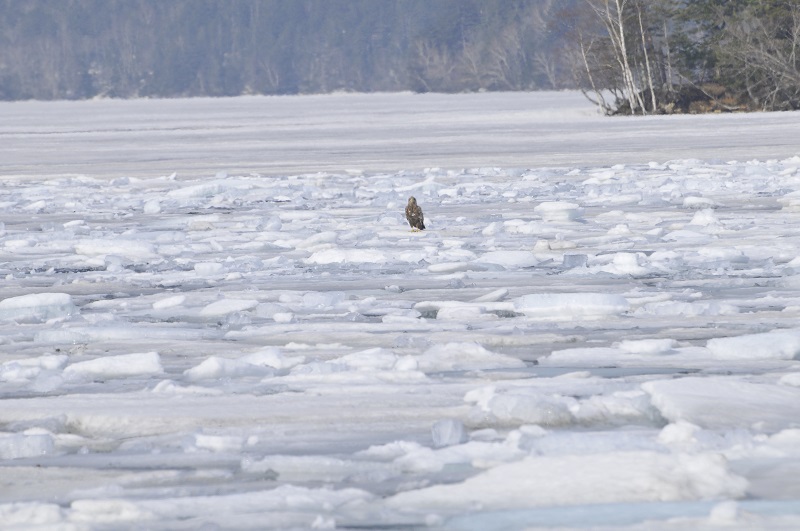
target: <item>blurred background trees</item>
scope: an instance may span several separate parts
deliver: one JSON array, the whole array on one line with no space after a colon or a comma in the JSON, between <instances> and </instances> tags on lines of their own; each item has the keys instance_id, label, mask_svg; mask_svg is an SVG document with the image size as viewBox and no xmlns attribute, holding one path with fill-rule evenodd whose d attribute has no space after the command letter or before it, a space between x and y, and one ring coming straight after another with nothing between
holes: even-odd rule
<instances>
[{"instance_id":1,"label":"blurred background trees","mask_svg":"<svg viewBox=\"0 0 800 531\"><path fill-rule=\"evenodd\" d=\"M314 93L336 91L436 91L557 89L573 86L569 65L558 55L563 46L563 33L551 28L557 5L577 3L581 0L254 0L0 0L0 99L122 97L226 96L253 93L264 94Z\"/></svg>"},{"instance_id":2,"label":"blurred background trees","mask_svg":"<svg viewBox=\"0 0 800 531\"><path fill-rule=\"evenodd\" d=\"M213 96L403 90L449 92L489 90L528 90L580 88L607 112L636 114L764 109L795 109L800 107L800 2L789 0L161 0L0 0L0 100Z\"/></svg>"}]
</instances>

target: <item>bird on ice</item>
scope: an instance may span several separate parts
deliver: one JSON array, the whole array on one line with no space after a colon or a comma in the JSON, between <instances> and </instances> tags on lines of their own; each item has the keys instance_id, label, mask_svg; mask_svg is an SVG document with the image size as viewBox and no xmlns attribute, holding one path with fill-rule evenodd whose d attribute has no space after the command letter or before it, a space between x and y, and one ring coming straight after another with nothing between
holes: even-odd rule
<instances>
[{"instance_id":1,"label":"bird on ice","mask_svg":"<svg viewBox=\"0 0 800 531\"><path fill-rule=\"evenodd\" d=\"M424 218L422 210L417 203L417 202L414 196L408 198L408 203L405 209L406 218L412 229L412 231L421 230L425 230L424 222Z\"/></svg>"}]
</instances>

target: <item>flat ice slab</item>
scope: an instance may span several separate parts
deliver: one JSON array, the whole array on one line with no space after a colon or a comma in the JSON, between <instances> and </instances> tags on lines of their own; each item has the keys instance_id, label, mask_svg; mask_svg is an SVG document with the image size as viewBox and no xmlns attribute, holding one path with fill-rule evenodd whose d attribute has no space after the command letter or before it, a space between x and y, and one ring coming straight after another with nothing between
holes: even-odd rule
<instances>
[{"instance_id":1,"label":"flat ice slab","mask_svg":"<svg viewBox=\"0 0 800 531\"><path fill-rule=\"evenodd\" d=\"M800 428L800 388L752 383L736 379L714 378L681 378L683 379L648 382L641 387L652 396L652 401L664 417L674 422L685 421L709 429L720 429L740 427L746 427L757 430L773 432L791 428Z\"/></svg>"}]
</instances>

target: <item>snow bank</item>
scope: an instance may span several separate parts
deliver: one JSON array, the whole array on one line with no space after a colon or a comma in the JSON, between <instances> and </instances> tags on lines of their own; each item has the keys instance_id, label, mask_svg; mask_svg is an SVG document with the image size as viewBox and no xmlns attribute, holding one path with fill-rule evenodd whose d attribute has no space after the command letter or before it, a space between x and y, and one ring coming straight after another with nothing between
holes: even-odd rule
<instances>
[{"instance_id":1,"label":"snow bank","mask_svg":"<svg viewBox=\"0 0 800 531\"><path fill-rule=\"evenodd\" d=\"M728 471L724 458L716 454L674 455L643 451L639 452L611 452L600 454L545 457L529 457L520 461L500 465L460 483L448 485L440 485L397 494L387 500L387 505L402 511L427 511L432 510L465 511L480 507L483 511L522 508L536 506L709 499L724 497L737 498L745 495L746 481Z\"/></svg>"},{"instance_id":2,"label":"snow bank","mask_svg":"<svg viewBox=\"0 0 800 531\"><path fill-rule=\"evenodd\" d=\"M77 314L78 310L75 306L70 295L62 293L41 293L36 294L13 297L0 301L0 320L33 320L42 321L57 318L65 318Z\"/></svg>"},{"instance_id":3,"label":"snow bank","mask_svg":"<svg viewBox=\"0 0 800 531\"><path fill-rule=\"evenodd\" d=\"M560 320L578 318L598 318L621 314L629 311L630 306L627 300L619 295L595 293L577 293L573 294L555 293L544 293L523 296L514 301L515 310L529 317L551 320Z\"/></svg>"}]
</instances>

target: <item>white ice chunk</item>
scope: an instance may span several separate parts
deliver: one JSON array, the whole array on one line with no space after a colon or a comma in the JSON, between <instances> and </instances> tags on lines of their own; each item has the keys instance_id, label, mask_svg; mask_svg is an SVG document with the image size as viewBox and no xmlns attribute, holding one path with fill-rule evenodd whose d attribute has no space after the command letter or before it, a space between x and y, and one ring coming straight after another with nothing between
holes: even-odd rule
<instances>
[{"instance_id":1,"label":"white ice chunk","mask_svg":"<svg viewBox=\"0 0 800 531\"><path fill-rule=\"evenodd\" d=\"M392 370L397 363L398 357L389 350L381 348L374 348L363 351L352 353L332 360L332 363L339 363L353 369L365 371L374 370Z\"/></svg>"},{"instance_id":2,"label":"white ice chunk","mask_svg":"<svg viewBox=\"0 0 800 531\"><path fill-rule=\"evenodd\" d=\"M342 249L334 248L315 252L310 257L306 259L306 263L323 265L330 264L355 263L374 263L379 264L388 262L390 257L384 252L379 250L369 249Z\"/></svg>"},{"instance_id":3,"label":"white ice chunk","mask_svg":"<svg viewBox=\"0 0 800 531\"><path fill-rule=\"evenodd\" d=\"M291 312L274 312L271 317L276 323L286 324L287 323L291 323L295 321L295 315Z\"/></svg>"},{"instance_id":4,"label":"white ice chunk","mask_svg":"<svg viewBox=\"0 0 800 531\"><path fill-rule=\"evenodd\" d=\"M709 242L714 238L710 235L695 231L683 229L679 229L666 234L661 238L665 241L671 241L679 243L687 243L700 244Z\"/></svg>"},{"instance_id":5,"label":"white ice chunk","mask_svg":"<svg viewBox=\"0 0 800 531\"><path fill-rule=\"evenodd\" d=\"M153 245L149 242L137 239L87 239L78 241L74 246L76 254L92 257L106 256L111 255L126 258L135 262L147 262L160 258Z\"/></svg>"},{"instance_id":6,"label":"white ice chunk","mask_svg":"<svg viewBox=\"0 0 800 531\"><path fill-rule=\"evenodd\" d=\"M172 380L162 380L152 388L152 392L156 394L173 395L179 395L194 396L203 395L218 396L224 393L222 389L206 387L186 385L181 385Z\"/></svg>"},{"instance_id":7,"label":"white ice chunk","mask_svg":"<svg viewBox=\"0 0 800 531\"><path fill-rule=\"evenodd\" d=\"M491 237L496 235L500 233L504 230L504 223L497 221L491 223L484 228L481 232L483 236Z\"/></svg>"},{"instance_id":8,"label":"white ice chunk","mask_svg":"<svg viewBox=\"0 0 800 531\"><path fill-rule=\"evenodd\" d=\"M646 258L644 253L621 252L614 255L612 263L601 268L602 271L617 275L625 275L637 277L648 275L652 272L650 268L646 267Z\"/></svg>"},{"instance_id":9,"label":"white ice chunk","mask_svg":"<svg viewBox=\"0 0 800 531\"><path fill-rule=\"evenodd\" d=\"M207 317L217 317L236 312L248 311L258 306L259 302L256 300L222 299L209 304L200 311L200 315Z\"/></svg>"},{"instance_id":10,"label":"white ice chunk","mask_svg":"<svg viewBox=\"0 0 800 531\"><path fill-rule=\"evenodd\" d=\"M776 431L790 427L796 427L800 418L800 389L791 387L747 382L735 379L686 377L681 379L652 381L642 384L642 388L651 395L653 404L663 416L672 422L685 421L707 429L729 429L745 427L770 431Z\"/></svg>"},{"instance_id":11,"label":"white ice chunk","mask_svg":"<svg viewBox=\"0 0 800 531\"><path fill-rule=\"evenodd\" d=\"M68 317L79 312L73 303L72 298L69 294L61 293L40 293L7 298L0 302L0 320L45 320Z\"/></svg>"},{"instance_id":12,"label":"white ice chunk","mask_svg":"<svg viewBox=\"0 0 800 531\"><path fill-rule=\"evenodd\" d=\"M181 305L185 303L186 297L183 295L176 295L174 296L165 298L160 300L153 303L152 307L156 310L161 310L169 308L176 307Z\"/></svg>"},{"instance_id":13,"label":"white ice chunk","mask_svg":"<svg viewBox=\"0 0 800 531\"><path fill-rule=\"evenodd\" d=\"M479 297L475 298L472 302L478 303L483 302L496 302L500 301L504 299L508 296L509 292L508 288L500 288Z\"/></svg>"},{"instance_id":14,"label":"white ice chunk","mask_svg":"<svg viewBox=\"0 0 800 531\"><path fill-rule=\"evenodd\" d=\"M716 504L711 510L708 518L708 522L710 525L715 527L736 526L738 522L741 511L737 502L732 500L728 500Z\"/></svg>"},{"instance_id":15,"label":"white ice chunk","mask_svg":"<svg viewBox=\"0 0 800 531\"><path fill-rule=\"evenodd\" d=\"M697 210L706 209L714 209L719 207L720 205L714 201L710 199L702 197L693 196L689 196L684 199L683 203L683 207L685 208Z\"/></svg>"},{"instance_id":16,"label":"white ice chunk","mask_svg":"<svg viewBox=\"0 0 800 531\"><path fill-rule=\"evenodd\" d=\"M225 268L224 264L216 262L202 262L194 264L194 269L198 276L211 276L223 273Z\"/></svg>"},{"instance_id":17,"label":"white ice chunk","mask_svg":"<svg viewBox=\"0 0 800 531\"><path fill-rule=\"evenodd\" d=\"M0 433L0 459L15 459L41 456L54 453L55 445L52 435L41 430L28 430L27 432L21 433Z\"/></svg>"},{"instance_id":18,"label":"white ice chunk","mask_svg":"<svg viewBox=\"0 0 800 531\"><path fill-rule=\"evenodd\" d=\"M526 393L522 394L503 394L495 395L489 400L485 411L493 416L495 420L502 423L523 424L533 424L545 426L560 426L570 424L574 419L571 409L577 405L575 399L556 395L547 395L539 393Z\"/></svg>"},{"instance_id":19,"label":"white ice chunk","mask_svg":"<svg viewBox=\"0 0 800 531\"><path fill-rule=\"evenodd\" d=\"M244 445L243 437L235 436L212 435L199 433L194 435L193 446L188 449L190 451L195 448L215 452L232 452L237 453L241 451Z\"/></svg>"},{"instance_id":20,"label":"white ice chunk","mask_svg":"<svg viewBox=\"0 0 800 531\"><path fill-rule=\"evenodd\" d=\"M437 311L436 319L442 321L463 321L486 320L492 320L500 318L492 313L487 313L484 307L477 305L465 305L460 306L444 307Z\"/></svg>"},{"instance_id":21,"label":"white ice chunk","mask_svg":"<svg viewBox=\"0 0 800 531\"><path fill-rule=\"evenodd\" d=\"M475 343L449 343L434 346L417 357L419 369L425 372L459 370L478 370L485 369L518 368L524 367L525 363L517 358L501 354L494 353Z\"/></svg>"},{"instance_id":22,"label":"white ice chunk","mask_svg":"<svg viewBox=\"0 0 800 531\"><path fill-rule=\"evenodd\" d=\"M0 504L0 522L2 522L11 529L37 529L46 528L57 529L63 518L64 511L59 505L51 503L28 502L21 502L17 503L8 503Z\"/></svg>"},{"instance_id":23,"label":"white ice chunk","mask_svg":"<svg viewBox=\"0 0 800 531\"><path fill-rule=\"evenodd\" d=\"M153 520L154 516L148 512L139 508L136 503L122 499L81 499L73 501L70 505L70 521L82 523L95 523L102 522L108 526L113 523L130 525L134 522Z\"/></svg>"},{"instance_id":24,"label":"white ice chunk","mask_svg":"<svg viewBox=\"0 0 800 531\"><path fill-rule=\"evenodd\" d=\"M544 221L552 222L567 221L575 221L582 218L584 211L578 204L566 202L560 202L544 202L538 205L534 208L534 212L541 216Z\"/></svg>"},{"instance_id":25,"label":"white ice chunk","mask_svg":"<svg viewBox=\"0 0 800 531\"><path fill-rule=\"evenodd\" d=\"M800 210L800 191L795 191L778 198L778 202L781 204L783 209L789 211L796 211Z\"/></svg>"},{"instance_id":26,"label":"white ice chunk","mask_svg":"<svg viewBox=\"0 0 800 531\"><path fill-rule=\"evenodd\" d=\"M432 427L432 438L434 447L439 448L461 444L466 442L468 437L464 423L457 419L443 419L435 423Z\"/></svg>"},{"instance_id":27,"label":"white ice chunk","mask_svg":"<svg viewBox=\"0 0 800 531\"><path fill-rule=\"evenodd\" d=\"M515 269L535 267L539 262L531 251L490 251L479 257L475 262L499 265L507 269Z\"/></svg>"},{"instance_id":28,"label":"white ice chunk","mask_svg":"<svg viewBox=\"0 0 800 531\"><path fill-rule=\"evenodd\" d=\"M34 358L28 358L9 361L0 364L0 381L14 382L12 381L23 382L36 378L44 371L56 371L62 368L67 362L69 358L65 355L45 355Z\"/></svg>"},{"instance_id":29,"label":"white ice chunk","mask_svg":"<svg viewBox=\"0 0 800 531\"><path fill-rule=\"evenodd\" d=\"M668 352L677 347L677 342L673 339L647 339L643 340L624 340L614 345L623 351L628 353L645 354L662 354Z\"/></svg>"},{"instance_id":30,"label":"white ice chunk","mask_svg":"<svg viewBox=\"0 0 800 531\"><path fill-rule=\"evenodd\" d=\"M443 262L441 263L432 264L428 266L428 270L432 273L447 274L468 271L483 271L488 268L479 264L468 262Z\"/></svg>"},{"instance_id":31,"label":"white ice chunk","mask_svg":"<svg viewBox=\"0 0 800 531\"><path fill-rule=\"evenodd\" d=\"M719 220L714 210L710 209L702 209L695 213L690 223L691 225L708 226L718 224Z\"/></svg>"},{"instance_id":32,"label":"white ice chunk","mask_svg":"<svg viewBox=\"0 0 800 531\"><path fill-rule=\"evenodd\" d=\"M182 200L189 199L210 197L224 192L233 187L233 182L229 182L225 180L211 180L204 183L186 186L178 189L172 190L166 194L169 198Z\"/></svg>"},{"instance_id":33,"label":"white ice chunk","mask_svg":"<svg viewBox=\"0 0 800 531\"><path fill-rule=\"evenodd\" d=\"M699 427L686 421L681 420L674 423L670 423L661 430L658 437L658 441L664 445L684 447L692 445L697 442L696 436L700 429Z\"/></svg>"},{"instance_id":34,"label":"white ice chunk","mask_svg":"<svg viewBox=\"0 0 800 531\"><path fill-rule=\"evenodd\" d=\"M574 455L547 457L530 457L518 462L502 464L460 483L434 486L397 494L386 501L390 507L415 511L469 510L479 506L484 511L523 508L535 506L572 505L651 501L658 502L728 497L735 498L745 495L747 481L727 471L725 459L717 454L665 454L647 451L609 452L590 455Z\"/></svg>"},{"instance_id":35,"label":"white ice chunk","mask_svg":"<svg viewBox=\"0 0 800 531\"><path fill-rule=\"evenodd\" d=\"M786 374L779 379L779 384L784 385L796 387L800 387L800 372L796 372L794 373Z\"/></svg>"},{"instance_id":36,"label":"white ice chunk","mask_svg":"<svg viewBox=\"0 0 800 531\"><path fill-rule=\"evenodd\" d=\"M514 301L515 310L529 317L552 320L558 320L576 318L596 318L617 315L627 312L630 308L628 301L620 295L596 293L544 293L522 296Z\"/></svg>"},{"instance_id":37,"label":"white ice chunk","mask_svg":"<svg viewBox=\"0 0 800 531\"><path fill-rule=\"evenodd\" d=\"M143 206L143 210L144 214L152 215L161 213L162 209L161 206L161 202L157 199L152 199L145 202Z\"/></svg>"},{"instance_id":38,"label":"white ice chunk","mask_svg":"<svg viewBox=\"0 0 800 531\"><path fill-rule=\"evenodd\" d=\"M723 360L784 359L782 360L800 359L800 330L783 330L766 333L752 334L736 337L716 338L710 339L707 343L707 347L711 352L714 359Z\"/></svg>"},{"instance_id":39,"label":"white ice chunk","mask_svg":"<svg viewBox=\"0 0 800 531\"><path fill-rule=\"evenodd\" d=\"M299 249L306 249L311 250L320 249L324 249L337 240L338 234L333 231L325 231L313 235L301 241L296 243L295 247Z\"/></svg>"},{"instance_id":40,"label":"white ice chunk","mask_svg":"<svg viewBox=\"0 0 800 531\"><path fill-rule=\"evenodd\" d=\"M276 369L289 369L305 362L305 356L285 356L276 348L269 347L253 353L244 356L239 360L249 364L259 366L270 367Z\"/></svg>"},{"instance_id":41,"label":"white ice chunk","mask_svg":"<svg viewBox=\"0 0 800 531\"><path fill-rule=\"evenodd\" d=\"M312 309L327 309L334 308L344 302L346 298L346 294L343 292L309 292L304 294L302 300L305 307Z\"/></svg>"},{"instance_id":42,"label":"white ice chunk","mask_svg":"<svg viewBox=\"0 0 800 531\"><path fill-rule=\"evenodd\" d=\"M274 374L271 367L265 363L258 356L250 357L244 357L240 359L230 359L217 356L210 356L198 365L185 371L184 374L189 381L197 381L209 379L232 378L238 378L250 376L256 376L261 377Z\"/></svg>"},{"instance_id":43,"label":"white ice chunk","mask_svg":"<svg viewBox=\"0 0 800 531\"><path fill-rule=\"evenodd\" d=\"M740 312L738 307L730 304L718 301L701 301L693 302L671 301L659 301L646 304L633 313L637 316L647 314L658 316L678 316L683 317L729 315L735 314Z\"/></svg>"},{"instance_id":44,"label":"white ice chunk","mask_svg":"<svg viewBox=\"0 0 800 531\"><path fill-rule=\"evenodd\" d=\"M63 370L66 376L110 378L123 378L131 376L145 376L159 374L164 372L158 352L148 352L104 357L82 362L78 362L68 366Z\"/></svg>"}]
</instances>

